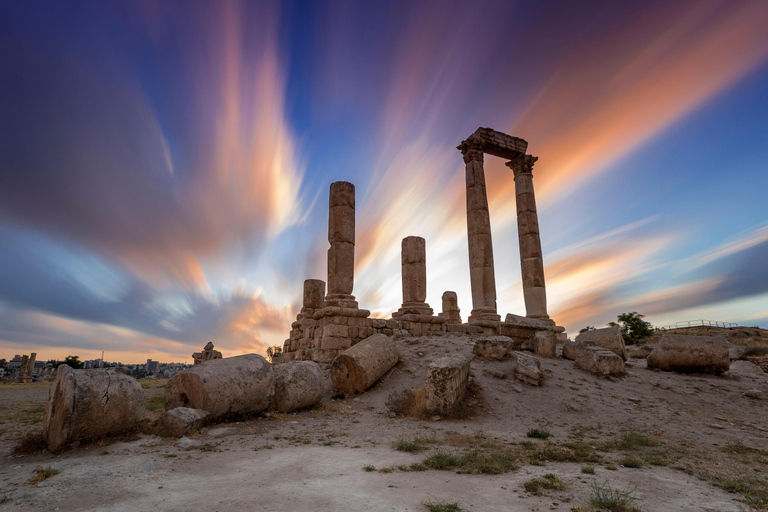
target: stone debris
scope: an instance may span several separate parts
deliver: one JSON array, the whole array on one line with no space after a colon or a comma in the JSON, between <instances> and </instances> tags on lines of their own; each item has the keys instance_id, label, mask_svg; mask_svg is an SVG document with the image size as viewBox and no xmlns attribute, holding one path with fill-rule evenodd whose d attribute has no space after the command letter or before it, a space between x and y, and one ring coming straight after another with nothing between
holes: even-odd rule
<instances>
[{"instance_id":1,"label":"stone debris","mask_svg":"<svg viewBox=\"0 0 768 512\"><path fill-rule=\"evenodd\" d=\"M310 361L294 361L274 366L274 383L275 389L270 406L270 410L286 413L308 408L315 406L322 400L325 388L323 371L317 363Z\"/></svg>"},{"instance_id":2,"label":"stone debris","mask_svg":"<svg viewBox=\"0 0 768 512\"><path fill-rule=\"evenodd\" d=\"M165 409L169 410L179 407L187 407L209 411L212 419L216 419L264 411L269 406L274 390L274 367L262 356L255 354L246 354L232 357L211 360L204 364L198 365L179 373L168 381L165 392Z\"/></svg>"},{"instance_id":3,"label":"stone debris","mask_svg":"<svg viewBox=\"0 0 768 512\"><path fill-rule=\"evenodd\" d=\"M585 331L579 334L576 338L576 343L589 343L610 350L618 355L625 361L628 359L627 350L619 326L610 326L610 327Z\"/></svg>"},{"instance_id":4,"label":"stone debris","mask_svg":"<svg viewBox=\"0 0 768 512\"><path fill-rule=\"evenodd\" d=\"M54 451L73 441L86 441L120 433L136 428L144 420L146 413L145 395L138 381L117 368L74 370L68 365L60 365L50 386L43 427L44 437L49 450Z\"/></svg>"},{"instance_id":5,"label":"stone debris","mask_svg":"<svg viewBox=\"0 0 768 512\"><path fill-rule=\"evenodd\" d=\"M543 376L539 359L532 355L517 351L513 352L517 365L515 369L515 378L521 381L532 385L539 386L543 383Z\"/></svg>"},{"instance_id":6,"label":"stone debris","mask_svg":"<svg viewBox=\"0 0 768 512\"><path fill-rule=\"evenodd\" d=\"M647 359L648 368L685 373L695 372L700 373L721 373L729 370L730 364L730 359L728 351L728 345L725 337L697 336L687 335L663 334L661 339Z\"/></svg>"},{"instance_id":7,"label":"stone debris","mask_svg":"<svg viewBox=\"0 0 768 512\"><path fill-rule=\"evenodd\" d=\"M764 374L763 370L757 365L749 361L743 360L737 360L730 363L729 373L735 375L757 375Z\"/></svg>"},{"instance_id":8,"label":"stone debris","mask_svg":"<svg viewBox=\"0 0 768 512\"><path fill-rule=\"evenodd\" d=\"M762 399L764 395L764 391L757 389L751 389L744 392L744 396L749 398L758 399Z\"/></svg>"},{"instance_id":9,"label":"stone debris","mask_svg":"<svg viewBox=\"0 0 768 512\"><path fill-rule=\"evenodd\" d=\"M212 342L208 342L205 346L202 352L197 352L192 354L195 366L196 365L210 360L223 358L220 351L214 350L214 345Z\"/></svg>"},{"instance_id":10,"label":"stone debris","mask_svg":"<svg viewBox=\"0 0 768 512\"><path fill-rule=\"evenodd\" d=\"M575 361L575 366L598 376L611 376L620 375L625 372L623 360L618 355L611 351L601 347L595 346L587 346L578 351Z\"/></svg>"},{"instance_id":11,"label":"stone debris","mask_svg":"<svg viewBox=\"0 0 768 512\"><path fill-rule=\"evenodd\" d=\"M463 399L469 384L470 364L472 359L471 355L450 354L431 363L428 368L425 386L426 409L431 414L447 415L451 413L459 402Z\"/></svg>"},{"instance_id":12,"label":"stone debris","mask_svg":"<svg viewBox=\"0 0 768 512\"><path fill-rule=\"evenodd\" d=\"M339 354L331 365L331 376L336 389L346 394L362 393L375 383L400 360L400 353L395 342L389 337L383 334L375 334Z\"/></svg>"},{"instance_id":13,"label":"stone debris","mask_svg":"<svg viewBox=\"0 0 768 512\"><path fill-rule=\"evenodd\" d=\"M442 312L438 315L447 319L447 324L452 325L460 325L462 322L460 314L460 309L458 306L458 301L456 292L452 291L445 291L442 296Z\"/></svg>"},{"instance_id":14,"label":"stone debris","mask_svg":"<svg viewBox=\"0 0 768 512\"><path fill-rule=\"evenodd\" d=\"M184 407L178 407L165 412L159 421L154 432L157 436L180 438L186 434L189 430L198 430L203 424L205 419L210 416L210 412L203 410Z\"/></svg>"},{"instance_id":15,"label":"stone debris","mask_svg":"<svg viewBox=\"0 0 768 512\"><path fill-rule=\"evenodd\" d=\"M496 360L502 360L506 358L514 348L515 343L513 339L506 336L489 336L478 339L473 346L473 354L481 359Z\"/></svg>"}]
</instances>

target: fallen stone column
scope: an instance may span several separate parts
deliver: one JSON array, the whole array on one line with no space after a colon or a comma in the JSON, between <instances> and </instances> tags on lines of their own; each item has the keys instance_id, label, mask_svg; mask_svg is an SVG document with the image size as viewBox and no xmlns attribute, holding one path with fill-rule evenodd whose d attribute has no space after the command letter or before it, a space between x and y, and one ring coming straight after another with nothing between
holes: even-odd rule
<instances>
[{"instance_id":1,"label":"fallen stone column","mask_svg":"<svg viewBox=\"0 0 768 512\"><path fill-rule=\"evenodd\" d=\"M79 440L91 440L120 433L137 427L145 417L146 411L145 395L138 381L117 368L100 369L74 370L65 364L57 368L55 378L50 386L44 421L44 437L49 450L54 451L59 449L67 443Z\"/></svg>"},{"instance_id":2,"label":"fallen stone column","mask_svg":"<svg viewBox=\"0 0 768 512\"><path fill-rule=\"evenodd\" d=\"M165 394L165 409L169 410L179 407L186 407L205 410L211 413L211 419L261 412L269 406L274 390L274 381L273 366L262 356L255 354L246 354L233 357L211 360L181 372L167 382Z\"/></svg>"},{"instance_id":3,"label":"fallen stone column","mask_svg":"<svg viewBox=\"0 0 768 512\"><path fill-rule=\"evenodd\" d=\"M346 394L361 393L366 390L376 382L400 360L400 354L396 343L390 338L383 334L374 334L341 353L334 360L331 366L331 375L335 388Z\"/></svg>"},{"instance_id":4,"label":"fallen stone column","mask_svg":"<svg viewBox=\"0 0 768 512\"><path fill-rule=\"evenodd\" d=\"M275 391L269 409L286 413L308 408L317 404L322 400L324 389L323 371L316 362L308 361L296 361L284 363L275 367L274 372Z\"/></svg>"},{"instance_id":5,"label":"fallen stone column","mask_svg":"<svg viewBox=\"0 0 768 512\"><path fill-rule=\"evenodd\" d=\"M595 329L582 332L575 339L576 343L589 343L610 350L618 355L625 361L629 359L623 337L618 326L612 326L607 328Z\"/></svg>"},{"instance_id":6,"label":"fallen stone column","mask_svg":"<svg viewBox=\"0 0 768 512\"><path fill-rule=\"evenodd\" d=\"M611 351L597 346L585 346L576 354L575 366L598 376L605 376L620 375L624 373L624 362L620 357Z\"/></svg>"},{"instance_id":7,"label":"fallen stone column","mask_svg":"<svg viewBox=\"0 0 768 512\"><path fill-rule=\"evenodd\" d=\"M729 370L730 362L727 340L723 337L719 337L684 335L664 334L654 350L647 358L648 369L658 369L683 373L695 372L706 373L721 373Z\"/></svg>"},{"instance_id":8,"label":"fallen stone column","mask_svg":"<svg viewBox=\"0 0 768 512\"><path fill-rule=\"evenodd\" d=\"M426 409L429 413L445 415L451 413L464 396L469 385L470 367L472 356L453 354L441 358L431 363L428 368L425 386Z\"/></svg>"}]
</instances>

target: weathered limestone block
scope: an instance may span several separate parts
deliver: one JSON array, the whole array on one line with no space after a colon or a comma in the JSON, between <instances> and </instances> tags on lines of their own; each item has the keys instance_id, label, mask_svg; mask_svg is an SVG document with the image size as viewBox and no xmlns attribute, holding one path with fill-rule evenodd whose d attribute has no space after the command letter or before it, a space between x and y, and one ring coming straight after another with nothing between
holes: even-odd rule
<instances>
[{"instance_id":1,"label":"weathered limestone block","mask_svg":"<svg viewBox=\"0 0 768 512\"><path fill-rule=\"evenodd\" d=\"M557 338L557 334L549 330L541 330L543 331L538 331L534 334L533 343L533 350L539 357L550 358L556 357Z\"/></svg>"},{"instance_id":2,"label":"weathered limestone block","mask_svg":"<svg viewBox=\"0 0 768 512\"><path fill-rule=\"evenodd\" d=\"M312 407L322 400L324 389L324 381L323 372L318 363L310 361L295 361L297 362L284 363L274 368L275 391L270 406L271 410L287 413Z\"/></svg>"},{"instance_id":3,"label":"weathered limestone block","mask_svg":"<svg viewBox=\"0 0 768 512\"><path fill-rule=\"evenodd\" d=\"M460 308L458 307L457 294L453 291L446 291L442 296L442 311L439 316L446 318L448 324L461 324L462 322L460 314Z\"/></svg>"},{"instance_id":4,"label":"weathered limestone block","mask_svg":"<svg viewBox=\"0 0 768 512\"><path fill-rule=\"evenodd\" d=\"M562 357L566 359L572 360L576 360L580 352L585 348L591 346L596 346L591 342L583 342L579 343L571 341L568 341L563 344L563 348Z\"/></svg>"},{"instance_id":5,"label":"weathered limestone block","mask_svg":"<svg viewBox=\"0 0 768 512\"><path fill-rule=\"evenodd\" d=\"M734 361L730 364L729 373L733 375L759 375L764 373L762 369L757 365L749 361L743 360Z\"/></svg>"},{"instance_id":6,"label":"weathered limestone block","mask_svg":"<svg viewBox=\"0 0 768 512\"><path fill-rule=\"evenodd\" d=\"M145 418L146 410L145 396L140 384L134 378L115 368L79 370L74 370L65 364L57 368L55 377L50 387L44 422L44 435L48 448L53 451L57 450L67 443L77 440L91 440L120 433L135 428Z\"/></svg>"},{"instance_id":7,"label":"weathered limestone block","mask_svg":"<svg viewBox=\"0 0 768 512\"><path fill-rule=\"evenodd\" d=\"M198 429L203 425L205 418L210 415L208 412L200 409L195 409L184 407L177 407L164 413L157 425L154 432L157 436L179 438L185 435L189 430Z\"/></svg>"},{"instance_id":8,"label":"weathered limestone block","mask_svg":"<svg viewBox=\"0 0 768 512\"><path fill-rule=\"evenodd\" d=\"M620 357L611 351L601 347L595 346L587 346L578 352L575 361L575 366L596 375L603 376L620 375L624 373L624 362Z\"/></svg>"},{"instance_id":9,"label":"weathered limestone block","mask_svg":"<svg viewBox=\"0 0 768 512\"><path fill-rule=\"evenodd\" d=\"M658 369L683 373L693 372L706 373L719 373L728 371L730 364L727 340L723 337L698 336L686 335L664 334L654 350L647 358L648 369Z\"/></svg>"},{"instance_id":10,"label":"weathered limestone block","mask_svg":"<svg viewBox=\"0 0 768 512\"><path fill-rule=\"evenodd\" d=\"M517 363L515 370L515 378L531 385L540 386L543 381L543 374L541 370L540 362L538 358L532 355L519 352L514 352L513 354Z\"/></svg>"},{"instance_id":11,"label":"weathered limestone block","mask_svg":"<svg viewBox=\"0 0 768 512\"><path fill-rule=\"evenodd\" d=\"M304 281L303 294L303 308L312 310L322 308L325 294L325 282L317 279L308 279Z\"/></svg>"},{"instance_id":12,"label":"weathered limestone block","mask_svg":"<svg viewBox=\"0 0 768 512\"><path fill-rule=\"evenodd\" d=\"M619 326L612 326L610 327L591 330L580 333L576 338L575 342L590 342L600 347L610 350L618 355L625 361L629 358Z\"/></svg>"},{"instance_id":13,"label":"weathered limestone block","mask_svg":"<svg viewBox=\"0 0 768 512\"><path fill-rule=\"evenodd\" d=\"M165 394L165 409L169 410L179 407L187 407L209 411L213 420L228 416L262 412L267 408L274 392L274 379L273 366L262 356L255 354L246 354L233 357L212 360L179 373L167 382Z\"/></svg>"},{"instance_id":14,"label":"weathered limestone block","mask_svg":"<svg viewBox=\"0 0 768 512\"><path fill-rule=\"evenodd\" d=\"M478 339L473 346L473 354L479 358L493 360L501 360L507 357L514 348L515 344L514 340L506 336L489 336Z\"/></svg>"},{"instance_id":15,"label":"weathered limestone block","mask_svg":"<svg viewBox=\"0 0 768 512\"><path fill-rule=\"evenodd\" d=\"M331 374L335 388L346 394L361 393L366 390L376 382L400 360L400 353L395 342L385 334L374 334L338 355L333 361L331 368Z\"/></svg>"},{"instance_id":16,"label":"weathered limestone block","mask_svg":"<svg viewBox=\"0 0 768 512\"><path fill-rule=\"evenodd\" d=\"M425 386L426 408L429 413L436 414L449 414L465 395L469 383L470 365L473 356L453 354L441 358L431 363L428 368Z\"/></svg>"}]
</instances>

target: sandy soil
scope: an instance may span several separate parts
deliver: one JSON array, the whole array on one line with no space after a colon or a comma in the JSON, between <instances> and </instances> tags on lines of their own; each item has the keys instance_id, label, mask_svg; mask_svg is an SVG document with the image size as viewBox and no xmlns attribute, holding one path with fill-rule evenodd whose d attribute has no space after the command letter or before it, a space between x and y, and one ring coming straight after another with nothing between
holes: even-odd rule
<instances>
[{"instance_id":1,"label":"sandy soil","mask_svg":"<svg viewBox=\"0 0 768 512\"><path fill-rule=\"evenodd\" d=\"M385 401L393 391L422 386L428 362L448 352L471 351L471 338L447 335L400 340L405 360L363 396L329 401L312 410L290 415L268 415L248 421L211 426L179 441L143 435L133 440L77 447L59 454L10 455L13 439L36 424L19 425L17 413L47 399L47 388L37 385L28 387L0 386L0 412L6 420L0 446L0 508L11 510L306 510L329 511L343 510L424 511L423 500L456 502L470 511L569 511L583 503L593 482L623 489L632 488L642 511L743 511L742 495L729 493L713 484L729 480L747 480L760 491L764 489L768 460L768 409L765 401L742 396L749 389L768 391L768 374L684 375L649 371L644 360L630 360L625 378L605 380L574 368L571 361L560 359L541 360L548 379L542 387L527 386L512 378L513 363L472 361L472 376L479 392L466 403L472 415L462 420L392 418ZM482 443L513 446L523 442L553 444L581 441L597 448L601 459L592 475L580 472L585 463L547 462L545 466L526 464L516 471L498 475L467 475L453 471L379 472L422 461L436 447L455 452L475 449ZM546 473L556 473L570 488L535 497L523 489L523 482ZM639 432L661 443L658 447L621 450L603 447L627 431ZM418 454L395 451L391 443L401 437L421 437L437 441ZM667 459L664 466L644 462L641 468L622 467L621 462L628 454L642 459L652 452ZM61 473L37 484L25 484L37 467L50 465ZM545 428L554 435L547 441L526 438L530 428ZM148 395L160 393L162 389L146 389ZM377 471L363 471L366 465L375 466Z\"/></svg>"}]
</instances>

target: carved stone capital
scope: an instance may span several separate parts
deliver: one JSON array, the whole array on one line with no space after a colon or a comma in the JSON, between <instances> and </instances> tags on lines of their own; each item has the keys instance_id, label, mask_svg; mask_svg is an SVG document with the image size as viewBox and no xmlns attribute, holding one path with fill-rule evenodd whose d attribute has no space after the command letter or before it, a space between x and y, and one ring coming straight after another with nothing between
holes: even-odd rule
<instances>
[{"instance_id":1,"label":"carved stone capital","mask_svg":"<svg viewBox=\"0 0 768 512\"><path fill-rule=\"evenodd\" d=\"M483 142L475 137L469 137L456 148L462 153L465 164L466 164L472 161L476 161L483 163L484 159Z\"/></svg>"},{"instance_id":2,"label":"carved stone capital","mask_svg":"<svg viewBox=\"0 0 768 512\"><path fill-rule=\"evenodd\" d=\"M513 171L515 177L521 174L532 174L532 171L534 164L538 159L538 157L526 154L522 154L507 162L505 165Z\"/></svg>"}]
</instances>

